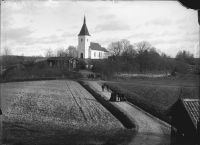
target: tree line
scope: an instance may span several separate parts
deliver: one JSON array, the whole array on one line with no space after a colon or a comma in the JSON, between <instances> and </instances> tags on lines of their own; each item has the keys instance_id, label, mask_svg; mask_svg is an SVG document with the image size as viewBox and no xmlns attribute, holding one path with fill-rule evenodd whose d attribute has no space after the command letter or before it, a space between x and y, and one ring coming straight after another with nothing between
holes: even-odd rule
<instances>
[{"instance_id":1,"label":"tree line","mask_svg":"<svg viewBox=\"0 0 200 145\"><path fill-rule=\"evenodd\" d=\"M67 49L64 49L64 47L60 47L53 51L51 48L48 48L45 52L45 57L48 57L46 58L51 57L78 57L78 50L77 52L76 47L70 45Z\"/></svg>"},{"instance_id":2,"label":"tree line","mask_svg":"<svg viewBox=\"0 0 200 145\"><path fill-rule=\"evenodd\" d=\"M4 69L6 69L13 66L17 64L23 64L33 62L44 57L40 56L24 56L23 54L21 55L13 55L13 54L10 48L6 47L4 47L2 51L2 53L0 57L0 62L1 70Z\"/></svg>"},{"instance_id":3,"label":"tree line","mask_svg":"<svg viewBox=\"0 0 200 145\"><path fill-rule=\"evenodd\" d=\"M122 40L110 43L107 48L109 52L107 55L109 56L108 59L98 60L93 61L93 70L106 74L127 73L164 73L179 72L183 74L187 74L190 66L191 67L192 65L194 73L198 74L200 72L199 66L196 67L193 54L188 51L183 50L177 53L175 58L172 58L168 55L160 51L150 44L150 43L146 41L138 42L140 43L131 44L129 40L123 39ZM3 68L7 68L12 65L21 63L22 64L30 62L33 62L38 59L44 58L43 56L26 57L22 55L20 56L13 56L11 50L7 47L3 49L3 54L1 57L0 63ZM60 47L53 51L51 48L45 50L45 58L51 57L77 57L78 53L76 47L72 46L68 46L65 50L64 47Z\"/></svg>"},{"instance_id":4,"label":"tree line","mask_svg":"<svg viewBox=\"0 0 200 145\"><path fill-rule=\"evenodd\" d=\"M115 42L110 43L108 46L109 56L107 60L100 61L98 60L94 61L94 66L93 70L95 71L99 71L106 74L111 73L144 73L165 73L165 74L174 72L178 72L183 74L187 74L190 66L195 64L194 61L194 56L188 51L179 51L176 56L175 58L172 58L168 55L163 52L160 51L150 44L150 43L146 41L138 42L140 43L131 44L129 40L123 39L122 40Z\"/></svg>"},{"instance_id":5,"label":"tree line","mask_svg":"<svg viewBox=\"0 0 200 145\"><path fill-rule=\"evenodd\" d=\"M44 58L44 57L40 55L41 56L24 56L23 54L21 55L13 55L13 54L10 48L6 47L5 46L0 57L0 63L1 69L5 69L17 64L27 64L32 63L37 60L40 59ZM76 47L70 45L67 49L64 49L64 47L58 47L58 48L54 50L50 48L46 49L44 55L46 58L53 57L77 57L78 55L78 51L77 53Z\"/></svg>"}]
</instances>

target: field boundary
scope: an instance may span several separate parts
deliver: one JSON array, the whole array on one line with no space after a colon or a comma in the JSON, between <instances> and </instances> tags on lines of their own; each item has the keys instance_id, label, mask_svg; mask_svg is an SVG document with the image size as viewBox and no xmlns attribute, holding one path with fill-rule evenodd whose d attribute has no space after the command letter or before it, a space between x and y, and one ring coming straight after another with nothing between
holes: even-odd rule
<instances>
[{"instance_id":1,"label":"field boundary","mask_svg":"<svg viewBox=\"0 0 200 145\"><path fill-rule=\"evenodd\" d=\"M113 104L106 100L101 94L97 92L89 85L83 81L78 81L78 83L80 83L93 97L103 106L115 117L122 123L125 128L130 129L136 128L136 126L131 119L132 118L130 118L121 110Z\"/></svg>"},{"instance_id":2,"label":"field boundary","mask_svg":"<svg viewBox=\"0 0 200 145\"><path fill-rule=\"evenodd\" d=\"M23 79L16 79L4 81L1 80L0 83L6 83L15 82L19 82L32 81L38 81L51 80L56 80L59 78L53 77L49 77L45 78L37 78Z\"/></svg>"},{"instance_id":3,"label":"field boundary","mask_svg":"<svg viewBox=\"0 0 200 145\"><path fill-rule=\"evenodd\" d=\"M127 82L123 81L125 82L121 81L109 81L109 83L119 83L130 84L134 84L147 85L155 86L162 85L160 86L172 87L170 86L175 87L181 87L194 88L198 86L190 86L176 85L168 85L160 83L157 84L143 83L139 81L131 82Z\"/></svg>"},{"instance_id":4,"label":"field boundary","mask_svg":"<svg viewBox=\"0 0 200 145\"><path fill-rule=\"evenodd\" d=\"M129 97L127 97L127 101L128 103L133 105L140 109L141 110L151 115L164 122L171 125L171 119L169 117L159 114L158 113L151 110L150 106L146 106L143 102L143 100L141 99L135 100L133 103L133 99L132 101ZM140 95L134 92L131 92L125 88L122 89L128 94L126 95L136 96L140 97Z\"/></svg>"}]
</instances>

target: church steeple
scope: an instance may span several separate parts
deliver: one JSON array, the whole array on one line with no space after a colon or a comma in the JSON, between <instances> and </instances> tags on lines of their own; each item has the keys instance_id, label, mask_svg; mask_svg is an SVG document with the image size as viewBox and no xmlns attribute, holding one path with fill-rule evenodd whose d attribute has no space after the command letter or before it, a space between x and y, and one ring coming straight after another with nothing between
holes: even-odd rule
<instances>
[{"instance_id":1,"label":"church steeple","mask_svg":"<svg viewBox=\"0 0 200 145\"><path fill-rule=\"evenodd\" d=\"M86 24L85 14L84 17L84 24Z\"/></svg>"},{"instance_id":2,"label":"church steeple","mask_svg":"<svg viewBox=\"0 0 200 145\"><path fill-rule=\"evenodd\" d=\"M84 18L84 22L80 32L78 36L86 35L90 36L88 29L87 30L85 15Z\"/></svg>"}]
</instances>

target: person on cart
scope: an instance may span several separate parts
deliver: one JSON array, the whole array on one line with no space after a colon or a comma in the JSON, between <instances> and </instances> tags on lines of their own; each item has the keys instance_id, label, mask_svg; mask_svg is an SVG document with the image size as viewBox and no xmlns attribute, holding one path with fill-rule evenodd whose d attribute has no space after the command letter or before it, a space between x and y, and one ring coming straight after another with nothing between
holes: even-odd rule
<instances>
[{"instance_id":1,"label":"person on cart","mask_svg":"<svg viewBox=\"0 0 200 145\"><path fill-rule=\"evenodd\" d=\"M103 93L104 91L104 87L105 87L103 83L102 88Z\"/></svg>"},{"instance_id":2,"label":"person on cart","mask_svg":"<svg viewBox=\"0 0 200 145\"><path fill-rule=\"evenodd\" d=\"M122 99L123 101L127 101L127 100L124 94L122 92Z\"/></svg>"},{"instance_id":3,"label":"person on cart","mask_svg":"<svg viewBox=\"0 0 200 145\"><path fill-rule=\"evenodd\" d=\"M111 92L111 94L110 101L114 101L114 92Z\"/></svg>"},{"instance_id":4,"label":"person on cart","mask_svg":"<svg viewBox=\"0 0 200 145\"><path fill-rule=\"evenodd\" d=\"M109 88L107 84L106 87L106 88L109 93Z\"/></svg>"},{"instance_id":5,"label":"person on cart","mask_svg":"<svg viewBox=\"0 0 200 145\"><path fill-rule=\"evenodd\" d=\"M117 95L115 91L113 94L113 101L117 101Z\"/></svg>"}]
</instances>

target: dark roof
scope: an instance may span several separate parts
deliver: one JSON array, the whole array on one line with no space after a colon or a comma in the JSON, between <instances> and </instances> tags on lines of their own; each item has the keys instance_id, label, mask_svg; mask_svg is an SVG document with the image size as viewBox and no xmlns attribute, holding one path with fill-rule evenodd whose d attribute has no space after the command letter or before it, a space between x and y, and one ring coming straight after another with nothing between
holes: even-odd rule
<instances>
[{"instance_id":1,"label":"dark roof","mask_svg":"<svg viewBox=\"0 0 200 145\"><path fill-rule=\"evenodd\" d=\"M103 52L108 52L104 47L100 47L103 48L101 49L105 51Z\"/></svg>"},{"instance_id":2,"label":"dark roof","mask_svg":"<svg viewBox=\"0 0 200 145\"><path fill-rule=\"evenodd\" d=\"M91 42L90 45L91 50L96 50L101 51L108 52L104 47L100 47L102 46L97 43L95 43Z\"/></svg>"},{"instance_id":3,"label":"dark roof","mask_svg":"<svg viewBox=\"0 0 200 145\"><path fill-rule=\"evenodd\" d=\"M172 114L173 109L176 105L177 107L177 104L181 103L187 112L195 127L196 129L197 127L197 123L200 116L199 115L200 100L198 99L184 99L180 98L177 102L172 105L165 113L165 115L171 116Z\"/></svg>"},{"instance_id":4,"label":"dark roof","mask_svg":"<svg viewBox=\"0 0 200 145\"><path fill-rule=\"evenodd\" d=\"M90 35L88 29L87 30L85 15L84 17L84 22L80 32L78 36L85 35L91 36Z\"/></svg>"},{"instance_id":5,"label":"dark roof","mask_svg":"<svg viewBox=\"0 0 200 145\"><path fill-rule=\"evenodd\" d=\"M46 59L47 61L51 61L62 60L69 60L74 57L51 57Z\"/></svg>"}]
</instances>

